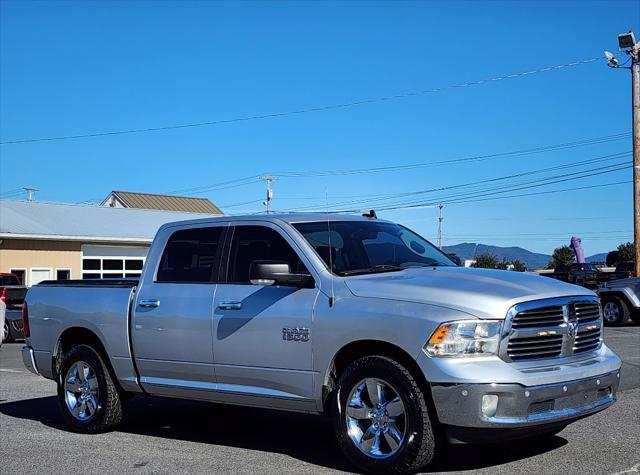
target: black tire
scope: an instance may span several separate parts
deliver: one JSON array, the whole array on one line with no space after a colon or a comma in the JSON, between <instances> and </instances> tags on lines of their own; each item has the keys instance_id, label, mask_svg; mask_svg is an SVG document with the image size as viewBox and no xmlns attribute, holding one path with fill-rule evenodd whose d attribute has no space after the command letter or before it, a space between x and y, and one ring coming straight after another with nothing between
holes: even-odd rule
<instances>
[{"instance_id":1,"label":"black tire","mask_svg":"<svg viewBox=\"0 0 640 475\"><path fill-rule=\"evenodd\" d=\"M347 458L357 467L367 473L413 473L428 466L435 457L438 446L436 442L435 424L428 408L425 396L414 378L408 370L394 360L381 356L368 356L355 361L340 375L333 403L333 422L338 442ZM404 430L404 437L394 453L387 441L383 443L391 454L384 458L376 458L363 452L351 438L347 429L347 413L352 391L356 391L368 378L374 378L388 384L403 402L404 414L400 423ZM359 397L368 397L361 393Z\"/></svg>"},{"instance_id":2,"label":"black tire","mask_svg":"<svg viewBox=\"0 0 640 475\"><path fill-rule=\"evenodd\" d=\"M616 327L624 325L629 321L630 315L630 310L628 305L623 298L615 296L607 296L602 299L603 316L604 315L603 321L605 326L611 326Z\"/></svg>"},{"instance_id":3,"label":"black tire","mask_svg":"<svg viewBox=\"0 0 640 475\"><path fill-rule=\"evenodd\" d=\"M4 338L3 341L5 343L9 343L14 342L14 338L12 335L9 322L5 318L5 321L3 331Z\"/></svg>"},{"instance_id":4,"label":"black tire","mask_svg":"<svg viewBox=\"0 0 640 475\"><path fill-rule=\"evenodd\" d=\"M87 345L78 345L71 348L64 356L61 363L57 381L57 387L58 399L64 420L73 431L84 433L99 433L115 429L122 422L124 415L124 396L115 385L108 368L98 353L91 347ZM67 391L65 387L65 381L75 381L73 374L77 364L87 364L85 381L91 381L91 385L97 385L96 393L93 398L94 403L84 405L86 409L76 416L72 412L67 400ZM71 400L80 401L83 393L77 392L81 395L76 400L73 396ZM88 382L85 390L90 391ZM67 390L73 386L66 385Z\"/></svg>"}]
</instances>

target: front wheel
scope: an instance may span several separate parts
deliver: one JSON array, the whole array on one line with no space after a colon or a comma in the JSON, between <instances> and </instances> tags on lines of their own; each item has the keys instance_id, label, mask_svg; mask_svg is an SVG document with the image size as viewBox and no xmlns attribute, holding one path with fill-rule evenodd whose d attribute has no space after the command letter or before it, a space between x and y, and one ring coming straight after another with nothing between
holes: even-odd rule
<instances>
[{"instance_id":1,"label":"front wheel","mask_svg":"<svg viewBox=\"0 0 640 475\"><path fill-rule=\"evenodd\" d=\"M349 460L360 469L368 473L413 473L427 466L434 458L436 451L436 437L424 394L408 370L393 360L380 356L369 356L357 360L347 368L339 378L334 405L334 426L339 444Z\"/></svg>"},{"instance_id":2,"label":"front wheel","mask_svg":"<svg viewBox=\"0 0 640 475\"><path fill-rule=\"evenodd\" d=\"M107 431L116 428L123 420L124 397L115 385L106 365L100 356L92 347L85 345L79 345L71 348L64 356L61 363L57 381L58 400L66 423L75 431L85 433L95 433Z\"/></svg>"},{"instance_id":3,"label":"front wheel","mask_svg":"<svg viewBox=\"0 0 640 475\"><path fill-rule=\"evenodd\" d=\"M625 301L621 298L613 296L602 298L603 319L605 326L621 326L628 322L630 315L630 311Z\"/></svg>"}]
</instances>

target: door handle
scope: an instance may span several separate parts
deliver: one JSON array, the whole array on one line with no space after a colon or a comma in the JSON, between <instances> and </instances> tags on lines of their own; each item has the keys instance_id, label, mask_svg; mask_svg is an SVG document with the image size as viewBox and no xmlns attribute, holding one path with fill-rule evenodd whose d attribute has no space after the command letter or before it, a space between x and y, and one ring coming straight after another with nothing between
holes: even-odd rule
<instances>
[{"instance_id":1,"label":"door handle","mask_svg":"<svg viewBox=\"0 0 640 475\"><path fill-rule=\"evenodd\" d=\"M156 308L160 306L160 300L156 299L141 299L138 304L140 307L145 308Z\"/></svg>"},{"instance_id":2,"label":"door handle","mask_svg":"<svg viewBox=\"0 0 640 475\"><path fill-rule=\"evenodd\" d=\"M242 307L242 302L221 302L218 306L219 309L224 310L240 310Z\"/></svg>"}]
</instances>

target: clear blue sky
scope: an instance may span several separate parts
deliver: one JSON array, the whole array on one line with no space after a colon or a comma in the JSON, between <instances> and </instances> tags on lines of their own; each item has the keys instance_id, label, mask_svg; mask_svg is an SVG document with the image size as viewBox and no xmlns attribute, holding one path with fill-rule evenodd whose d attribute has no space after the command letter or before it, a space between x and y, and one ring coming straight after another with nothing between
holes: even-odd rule
<instances>
[{"instance_id":1,"label":"clear blue sky","mask_svg":"<svg viewBox=\"0 0 640 475\"><path fill-rule=\"evenodd\" d=\"M0 137L2 141L171 125L274 113L422 90L601 56L604 49L617 50L617 34L632 28L640 35L640 2L325 2L266 2L244 3L200 2L0 2ZM37 200L68 202L100 200L112 189L151 192L165 192L208 185L266 172L347 169L411 164L528 148L631 131L629 71L613 71L600 61L552 72L355 107L253 121L159 132L0 146L0 194L28 185L38 188ZM466 241L519 246L547 254L575 234L582 236L586 255L607 251L632 237L632 185L622 185L581 191L454 205L445 208L445 245ZM274 209L294 209L324 202L327 193L330 203L346 201L342 196L403 192L465 183L630 150L630 138L593 146L472 163L355 176L282 178L275 183ZM381 212L382 217L401 221L434 240L437 227L436 208ZM263 198L264 184L255 183L200 194L223 206ZM550 190L631 179L631 169L616 172L527 191ZM260 202L227 209L232 212L261 210ZM551 173L574 172L594 166Z\"/></svg>"}]
</instances>

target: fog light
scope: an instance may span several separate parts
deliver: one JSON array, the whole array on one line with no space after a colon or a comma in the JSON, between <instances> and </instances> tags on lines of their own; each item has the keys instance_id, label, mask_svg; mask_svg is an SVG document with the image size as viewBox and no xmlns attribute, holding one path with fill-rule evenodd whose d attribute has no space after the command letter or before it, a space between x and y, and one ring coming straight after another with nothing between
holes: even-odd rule
<instances>
[{"instance_id":1,"label":"fog light","mask_svg":"<svg viewBox=\"0 0 640 475\"><path fill-rule=\"evenodd\" d=\"M482 412L484 416L488 417L492 417L496 414L498 402L498 395L484 395L482 398Z\"/></svg>"}]
</instances>

